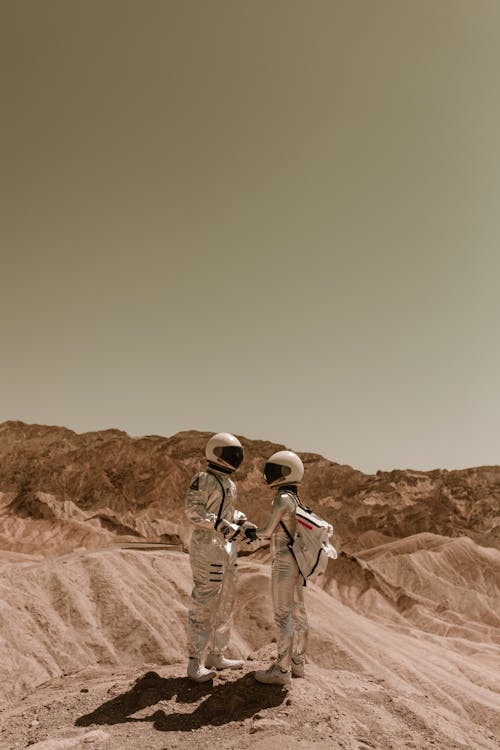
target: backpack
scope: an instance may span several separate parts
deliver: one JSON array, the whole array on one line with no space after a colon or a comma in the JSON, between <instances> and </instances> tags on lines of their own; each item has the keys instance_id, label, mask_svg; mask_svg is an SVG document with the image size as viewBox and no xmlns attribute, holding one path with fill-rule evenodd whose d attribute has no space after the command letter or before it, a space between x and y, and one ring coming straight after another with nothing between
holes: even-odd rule
<instances>
[{"instance_id":1,"label":"backpack","mask_svg":"<svg viewBox=\"0 0 500 750\"><path fill-rule=\"evenodd\" d=\"M280 523L289 538L288 546L297 563L300 572L304 579L304 585L312 575L318 576L325 572L329 558L336 559L338 554L329 539L333 532L333 527L329 523L301 505L296 496L294 496L297 502L296 511L297 531L294 539L282 520Z\"/></svg>"}]
</instances>

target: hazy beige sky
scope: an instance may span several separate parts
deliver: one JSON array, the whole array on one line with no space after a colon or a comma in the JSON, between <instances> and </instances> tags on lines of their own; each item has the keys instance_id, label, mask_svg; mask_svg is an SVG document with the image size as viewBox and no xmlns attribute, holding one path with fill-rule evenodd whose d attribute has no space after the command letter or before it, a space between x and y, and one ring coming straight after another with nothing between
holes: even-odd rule
<instances>
[{"instance_id":1,"label":"hazy beige sky","mask_svg":"<svg viewBox=\"0 0 500 750\"><path fill-rule=\"evenodd\" d=\"M500 463L500 351L497 332L500 313L500 4L495 0L42 0L2 0L0 7L0 50L2 68L0 348L0 418L59 424L81 431L115 426L134 434L171 434L182 429L226 430L315 452L368 471L391 467L448 468Z\"/></svg>"}]
</instances>

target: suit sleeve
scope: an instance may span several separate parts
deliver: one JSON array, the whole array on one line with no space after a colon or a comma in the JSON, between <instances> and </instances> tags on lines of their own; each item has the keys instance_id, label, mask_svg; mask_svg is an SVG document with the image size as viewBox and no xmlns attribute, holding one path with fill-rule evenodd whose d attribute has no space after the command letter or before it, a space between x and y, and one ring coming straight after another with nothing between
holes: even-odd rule
<instances>
[{"instance_id":1,"label":"suit sleeve","mask_svg":"<svg viewBox=\"0 0 500 750\"><path fill-rule=\"evenodd\" d=\"M256 532L258 537L270 537L273 533L287 511L294 510L294 504L292 499L286 494L280 494L273 499L271 513L265 526L258 528Z\"/></svg>"},{"instance_id":2,"label":"suit sleeve","mask_svg":"<svg viewBox=\"0 0 500 750\"><path fill-rule=\"evenodd\" d=\"M213 490L208 474L204 472L199 472L192 480L186 496L185 505L185 513L189 520L197 527L213 530L217 518L216 514L208 511L208 503Z\"/></svg>"}]
</instances>

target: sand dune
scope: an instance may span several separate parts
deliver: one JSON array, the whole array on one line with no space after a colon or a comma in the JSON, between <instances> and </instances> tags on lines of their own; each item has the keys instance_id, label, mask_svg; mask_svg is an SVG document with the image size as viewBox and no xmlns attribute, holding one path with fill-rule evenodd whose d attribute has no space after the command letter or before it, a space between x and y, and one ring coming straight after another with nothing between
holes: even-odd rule
<instances>
[{"instance_id":1,"label":"sand dune","mask_svg":"<svg viewBox=\"0 0 500 750\"><path fill-rule=\"evenodd\" d=\"M394 700L421 728L413 734L439 733L443 747L452 747L458 735L472 747L495 748L494 740L500 708L500 631L494 615L484 625L481 611L498 612L500 552L482 549L469 540L448 540L430 535L422 535L362 553L358 560L342 560L336 577L328 574L325 589L309 585L306 596L311 625L310 654L311 669L325 670L336 677L326 694L321 693L317 710L326 711L339 696L369 678L370 711ZM27 564L6 563L1 570L0 649L3 677L0 693L4 706L11 705L45 682L88 668L140 668L142 664L174 665L169 673L183 676L185 656L185 618L191 583L188 556L180 552L166 551L105 550L92 553L75 553L63 559L37 561ZM269 592L269 565L246 557L240 563L239 604L234 621L233 652L246 658L268 655L274 633ZM443 625L453 604L456 608L451 621L472 604L468 600L460 611L460 599L467 588L474 591L474 615L464 627L451 622L447 633ZM447 588L453 598L443 610L442 592ZM368 573L376 580L368 587L362 584ZM356 575L347 572L347 566L356 567ZM377 718L380 732L384 717Z\"/></svg>"},{"instance_id":2,"label":"sand dune","mask_svg":"<svg viewBox=\"0 0 500 750\"><path fill-rule=\"evenodd\" d=\"M500 643L500 551L479 546L467 538L452 539L430 534L420 534L361 552L356 556L342 554L326 573L325 589L350 607L374 619L381 617L386 621L391 618L400 626L417 627L426 632L447 636L449 643L456 642L459 649L463 648L460 640Z\"/></svg>"},{"instance_id":3,"label":"sand dune","mask_svg":"<svg viewBox=\"0 0 500 750\"><path fill-rule=\"evenodd\" d=\"M26 694L29 690L53 676L71 672L92 664L137 664L144 660L172 663L179 659L179 643L184 641L185 604L190 586L188 568L184 555L179 560L170 553L138 553L124 550L72 555L69 560L36 563L22 568L13 565L2 570L1 588L0 631L3 637L0 646L0 660L4 671L0 694L3 699L11 700Z\"/></svg>"}]
</instances>

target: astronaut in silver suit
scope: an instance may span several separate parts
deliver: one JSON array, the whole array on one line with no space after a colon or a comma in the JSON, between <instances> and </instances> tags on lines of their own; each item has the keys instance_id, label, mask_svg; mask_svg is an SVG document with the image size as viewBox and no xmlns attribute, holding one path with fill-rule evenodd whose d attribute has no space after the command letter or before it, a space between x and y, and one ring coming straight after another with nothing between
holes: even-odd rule
<instances>
[{"instance_id":1,"label":"astronaut in silver suit","mask_svg":"<svg viewBox=\"0 0 500 750\"><path fill-rule=\"evenodd\" d=\"M217 669L240 669L245 662L226 658L224 654L229 642L231 617L236 593L237 573L236 560L237 556L236 538L244 538L248 541L255 539L255 524L250 523L244 514L236 509L237 493L236 485L229 475L239 467L243 459L243 447L236 437L228 433L218 433L208 440L205 451L208 467L194 476L187 493L185 505L186 515L194 526L190 544L190 560L194 582L188 616L188 677L197 682L203 682L213 678Z\"/></svg>"},{"instance_id":2,"label":"astronaut in silver suit","mask_svg":"<svg viewBox=\"0 0 500 750\"><path fill-rule=\"evenodd\" d=\"M294 558L288 547L289 537L281 523L285 525L291 536L295 538L296 528L296 507L300 501L296 487L302 480L304 469L301 459L295 453L285 450L273 454L267 461L264 471L265 480L272 487L278 488L272 503L271 514L266 525L257 529L257 537L271 537L272 568L271 579L272 597L275 623L277 631L277 657L268 670L255 672L255 679L261 683L284 685L289 684L291 675L303 678L308 635L308 624L303 595L304 581Z\"/></svg>"}]
</instances>

